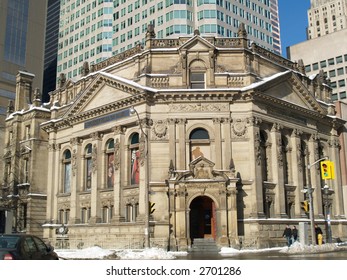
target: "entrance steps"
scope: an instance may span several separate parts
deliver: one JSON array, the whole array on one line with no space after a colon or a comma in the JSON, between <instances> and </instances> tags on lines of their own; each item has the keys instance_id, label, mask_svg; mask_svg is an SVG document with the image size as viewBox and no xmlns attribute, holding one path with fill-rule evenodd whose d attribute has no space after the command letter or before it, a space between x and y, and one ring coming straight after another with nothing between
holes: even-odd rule
<instances>
[{"instance_id":1,"label":"entrance steps","mask_svg":"<svg viewBox=\"0 0 347 280\"><path fill-rule=\"evenodd\" d=\"M190 252L194 252L205 253L203 252L210 253L218 253L220 250L215 241L213 238L195 238L193 242L193 244L190 250Z\"/></svg>"}]
</instances>

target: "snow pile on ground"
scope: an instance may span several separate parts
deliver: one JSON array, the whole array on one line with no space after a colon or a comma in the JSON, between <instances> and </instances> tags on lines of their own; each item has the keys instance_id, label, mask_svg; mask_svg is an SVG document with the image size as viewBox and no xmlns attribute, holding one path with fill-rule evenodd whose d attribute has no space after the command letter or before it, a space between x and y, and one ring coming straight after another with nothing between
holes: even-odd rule
<instances>
[{"instance_id":1,"label":"snow pile on ground","mask_svg":"<svg viewBox=\"0 0 347 280\"><path fill-rule=\"evenodd\" d=\"M168 251L158 248L149 248L151 249L143 250L124 250L116 253L118 259L124 260L129 259L144 259L148 260L163 259L176 259L175 255L171 252L166 252Z\"/></svg>"},{"instance_id":2,"label":"snow pile on ground","mask_svg":"<svg viewBox=\"0 0 347 280\"><path fill-rule=\"evenodd\" d=\"M55 250L59 257L59 258L67 260L80 259L80 260L95 259L109 259L132 260L136 260L140 259L153 260L160 259L167 260L174 259L180 255L187 255L187 252L168 252L165 250L158 248L152 248L141 250L133 250L129 249L121 250L113 250L103 249L97 246L88 248L72 250L58 249Z\"/></svg>"},{"instance_id":3,"label":"snow pile on ground","mask_svg":"<svg viewBox=\"0 0 347 280\"><path fill-rule=\"evenodd\" d=\"M59 258L64 259L104 259L111 256L115 254L115 250L111 250L103 249L97 246L76 250L63 250L57 249L55 250L59 257Z\"/></svg>"},{"instance_id":4,"label":"snow pile on ground","mask_svg":"<svg viewBox=\"0 0 347 280\"><path fill-rule=\"evenodd\" d=\"M223 255L231 255L242 254L247 253L245 254L253 253L266 252L275 251L279 251L284 248L282 247L277 247L261 249L240 249L242 250L226 247L222 247L220 251L220 254Z\"/></svg>"},{"instance_id":5,"label":"snow pile on ground","mask_svg":"<svg viewBox=\"0 0 347 280\"><path fill-rule=\"evenodd\" d=\"M337 244L332 243L328 244L318 245L315 246L311 245L302 245L301 243L297 242L296 242L289 247L286 247L279 251L282 253L292 254L305 253L313 253L328 252L332 252L338 250L338 248Z\"/></svg>"}]
</instances>

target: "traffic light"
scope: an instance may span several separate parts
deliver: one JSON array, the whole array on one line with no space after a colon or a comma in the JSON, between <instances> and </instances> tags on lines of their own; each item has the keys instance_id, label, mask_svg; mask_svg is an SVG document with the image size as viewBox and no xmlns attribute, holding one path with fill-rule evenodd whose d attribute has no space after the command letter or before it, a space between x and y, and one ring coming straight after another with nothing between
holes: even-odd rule
<instances>
[{"instance_id":1,"label":"traffic light","mask_svg":"<svg viewBox=\"0 0 347 280\"><path fill-rule=\"evenodd\" d=\"M334 163L331 161L325 160L320 163L321 171L321 178L324 179L333 179L335 178L334 169Z\"/></svg>"},{"instance_id":2,"label":"traffic light","mask_svg":"<svg viewBox=\"0 0 347 280\"><path fill-rule=\"evenodd\" d=\"M308 200L304 200L306 201L301 202L301 207L305 212L306 213L310 212L309 211L309 201Z\"/></svg>"},{"instance_id":3,"label":"traffic light","mask_svg":"<svg viewBox=\"0 0 347 280\"><path fill-rule=\"evenodd\" d=\"M155 207L155 203L149 202L149 214L153 214L155 210L154 205Z\"/></svg>"}]
</instances>

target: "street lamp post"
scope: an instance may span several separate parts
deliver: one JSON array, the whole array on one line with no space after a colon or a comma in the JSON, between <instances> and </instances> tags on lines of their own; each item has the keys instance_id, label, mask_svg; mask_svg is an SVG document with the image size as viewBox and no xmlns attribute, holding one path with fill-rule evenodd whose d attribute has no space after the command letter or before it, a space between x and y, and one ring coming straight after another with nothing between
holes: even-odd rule
<instances>
[{"instance_id":1,"label":"street lamp post","mask_svg":"<svg viewBox=\"0 0 347 280\"><path fill-rule=\"evenodd\" d=\"M141 132L145 137L145 149L144 153L145 161L145 179L146 177L145 184L145 215L144 220L145 224L145 228L144 232L145 236L145 248L150 248L150 234L149 213L149 169L148 148L148 136L145 132L142 126L142 124L139 115L137 111L134 107L130 107L130 114L136 114Z\"/></svg>"},{"instance_id":2,"label":"street lamp post","mask_svg":"<svg viewBox=\"0 0 347 280\"><path fill-rule=\"evenodd\" d=\"M323 160L327 160L328 158L329 157L325 157L320 159L319 159L311 164L308 164L307 168L308 170L308 180L307 193L309 197L309 205L310 209L309 213L310 219L310 225L311 233L312 245L316 245L314 218L314 214L313 195L314 189L311 184L311 167Z\"/></svg>"},{"instance_id":3,"label":"street lamp post","mask_svg":"<svg viewBox=\"0 0 347 280\"><path fill-rule=\"evenodd\" d=\"M330 189L328 185L325 185L322 189L323 197L324 209L325 219L326 231L327 235L326 242L328 243L332 243L331 220L330 222L330 201L329 196L335 192L331 189Z\"/></svg>"}]
</instances>

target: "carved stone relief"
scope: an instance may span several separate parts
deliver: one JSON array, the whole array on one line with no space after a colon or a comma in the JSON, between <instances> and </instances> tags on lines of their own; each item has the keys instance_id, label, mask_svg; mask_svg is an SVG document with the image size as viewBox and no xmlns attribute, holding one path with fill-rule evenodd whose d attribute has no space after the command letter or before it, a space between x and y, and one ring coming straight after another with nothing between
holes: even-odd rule
<instances>
[{"instance_id":1,"label":"carved stone relief","mask_svg":"<svg viewBox=\"0 0 347 280\"><path fill-rule=\"evenodd\" d=\"M167 123L166 121L158 120L159 121L155 121L153 126L152 131L153 132L152 136L154 140L164 140L168 139L168 130Z\"/></svg>"}]
</instances>

